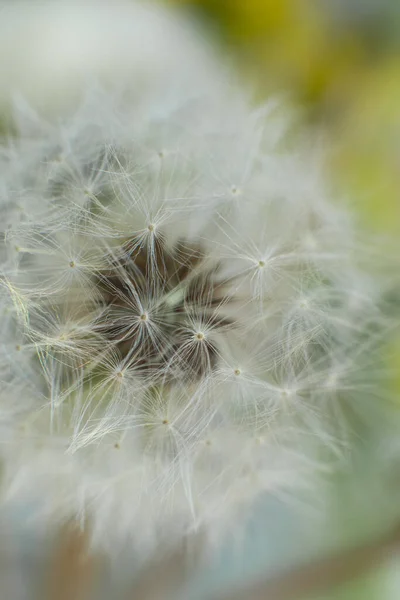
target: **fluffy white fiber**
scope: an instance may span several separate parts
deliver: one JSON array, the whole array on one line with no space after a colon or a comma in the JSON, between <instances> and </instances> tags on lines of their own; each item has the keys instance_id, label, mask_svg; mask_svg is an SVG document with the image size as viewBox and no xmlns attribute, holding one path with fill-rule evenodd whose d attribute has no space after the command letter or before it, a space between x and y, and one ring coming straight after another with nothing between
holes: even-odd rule
<instances>
[{"instance_id":1,"label":"fluffy white fiber","mask_svg":"<svg viewBox=\"0 0 400 600\"><path fill-rule=\"evenodd\" d=\"M11 501L30 499L33 518L57 523L75 516L93 532L93 542L114 553L126 543L147 551L164 542L172 544L198 530L212 541L242 522L251 503L264 494L286 495L312 484L318 465L309 450L317 443L334 450L343 448L343 426L349 413L364 416L379 395L374 383L375 347L387 324L381 310L383 288L364 266L372 260L358 244L350 216L331 200L318 163L301 143L295 152L285 147L280 109L272 103L256 110L214 65L206 85L184 86L181 69L170 69L165 95L151 81L141 95L132 81L125 95L91 89L73 115L47 123L20 100L17 110L18 134L1 147L0 210L4 240L1 249L1 295L0 416L3 497Z\"/></svg>"}]
</instances>

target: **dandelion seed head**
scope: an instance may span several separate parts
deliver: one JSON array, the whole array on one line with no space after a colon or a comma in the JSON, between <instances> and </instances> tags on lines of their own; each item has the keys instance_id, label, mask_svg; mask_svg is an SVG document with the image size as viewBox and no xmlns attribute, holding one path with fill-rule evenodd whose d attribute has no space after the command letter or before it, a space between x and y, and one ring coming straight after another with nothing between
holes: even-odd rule
<instances>
[{"instance_id":1,"label":"dandelion seed head","mask_svg":"<svg viewBox=\"0 0 400 600\"><path fill-rule=\"evenodd\" d=\"M223 67L218 78L211 67L208 86L181 86L179 69L167 75L176 83L172 97L164 98L157 82L135 95L90 89L83 103L61 122L46 121L25 105L18 106L18 137L4 142L0 155L1 274L0 289L2 343L0 351L0 424L8 433L0 451L4 466L4 488L9 499L32 497L39 508L38 520L59 522L73 517L91 521L94 543L113 553L127 543L150 552L162 542L176 543L197 530L213 537L244 521L253 503L264 496L310 486L321 466L308 453L310 441L331 446L345 428L344 401L361 414L377 394L371 370L387 321L382 313L376 277L357 256L357 240L351 217L331 201L317 168L298 156L303 152L278 149L282 129L271 103L259 110L250 105L242 90L228 82Z\"/></svg>"}]
</instances>

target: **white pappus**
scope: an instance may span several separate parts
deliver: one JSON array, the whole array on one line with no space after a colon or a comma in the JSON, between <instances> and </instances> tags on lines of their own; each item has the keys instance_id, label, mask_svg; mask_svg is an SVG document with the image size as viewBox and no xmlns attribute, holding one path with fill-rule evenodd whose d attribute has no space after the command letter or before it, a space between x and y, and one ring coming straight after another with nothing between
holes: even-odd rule
<instances>
[{"instance_id":1,"label":"white pappus","mask_svg":"<svg viewBox=\"0 0 400 600\"><path fill-rule=\"evenodd\" d=\"M57 121L46 121L20 102L17 135L5 141L1 149L1 286L0 425L2 433L3 489L5 499L33 498L35 518L57 522L74 517L90 527L94 543L114 553L127 542L143 552L163 543L173 544L198 530L213 542L243 520L251 503L263 494L285 495L310 485L321 465L308 450L317 442L341 451L347 411L363 414L377 399L373 373L374 349L388 323L381 307L381 290L366 265L371 253L361 253L350 213L332 201L318 163L300 142L295 151L284 143L281 111L273 101L257 110L221 70L221 78L189 89L177 84L167 103L158 92L127 94L91 90L76 111ZM179 72L170 71L169 84L179 80Z\"/></svg>"}]
</instances>

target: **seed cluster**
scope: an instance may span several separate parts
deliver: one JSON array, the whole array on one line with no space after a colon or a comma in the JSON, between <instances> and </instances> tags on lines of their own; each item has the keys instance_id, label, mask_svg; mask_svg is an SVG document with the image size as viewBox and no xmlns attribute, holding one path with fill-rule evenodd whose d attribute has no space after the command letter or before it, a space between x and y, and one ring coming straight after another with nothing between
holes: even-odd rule
<instances>
[{"instance_id":1,"label":"seed cluster","mask_svg":"<svg viewBox=\"0 0 400 600\"><path fill-rule=\"evenodd\" d=\"M218 267L210 268L201 247L181 240L170 250L163 236L158 236L150 246L142 245L134 238L124 244L119 256L110 259L110 267L99 275L97 283L105 309L98 327L105 338L114 344L123 360L147 374L151 373L152 378L157 377L164 383L184 377L188 380L201 378L215 368L218 360L218 349L215 339L215 334L233 325L233 321L222 314L223 308L230 299L224 292L224 281L218 278Z\"/></svg>"},{"instance_id":2,"label":"seed cluster","mask_svg":"<svg viewBox=\"0 0 400 600\"><path fill-rule=\"evenodd\" d=\"M92 521L97 539L113 548L128 539L142 551L143 540L153 549L163 540L174 543L198 528L210 533L229 531L260 496L285 493L311 486L332 446L336 458L348 436L348 415L353 411L355 423L362 420L383 390L376 374L387 320L380 307L387 276L380 286L356 253L352 218L332 204L319 178L307 161L276 147L274 118L264 124L265 113L251 110L244 99L227 112L233 98L212 96L209 105L183 98L182 105L159 107L145 101L139 109L105 94L94 98L60 128L58 124L24 136L3 148L3 177L0 200L4 239L0 251L2 286L0 290L2 346L0 350L0 424L10 441L1 445L0 456L6 467L4 488L22 499L33 497L42 514L58 520L72 516Z\"/></svg>"}]
</instances>

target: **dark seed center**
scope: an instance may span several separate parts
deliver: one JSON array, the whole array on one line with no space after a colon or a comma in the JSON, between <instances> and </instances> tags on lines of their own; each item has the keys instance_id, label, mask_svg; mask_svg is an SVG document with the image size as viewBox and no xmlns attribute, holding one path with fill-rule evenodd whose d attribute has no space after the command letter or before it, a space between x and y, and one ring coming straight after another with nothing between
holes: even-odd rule
<instances>
[{"instance_id":1,"label":"dark seed center","mask_svg":"<svg viewBox=\"0 0 400 600\"><path fill-rule=\"evenodd\" d=\"M199 378L216 367L218 353L213 334L233 324L231 320L219 314L222 305L226 305L227 299L223 293L223 282L218 281L218 267L210 268L206 263L204 253L199 246L189 245L180 240L171 250L167 248L162 236L157 236L148 247L135 238L128 240L122 247L118 258L110 257L109 266L98 278L98 286L101 291L102 303L105 308L99 327L103 334L118 350L121 357L146 372L150 369L165 381L178 377ZM207 339L203 331L192 329L195 322L207 324ZM139 323L146 323L146 328L138 328ZM135 323L135 312L139 321Z\"/></svg>"}]
</instances>

